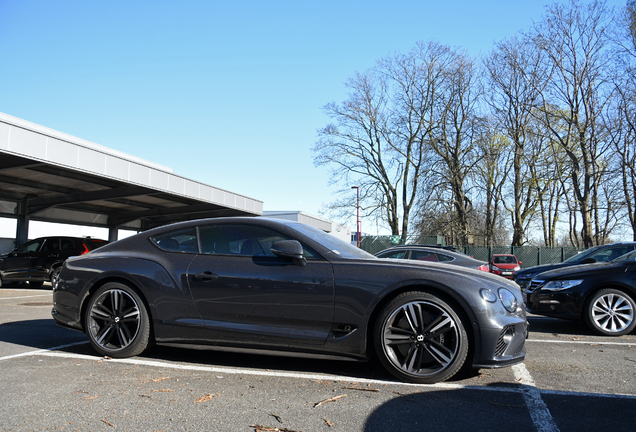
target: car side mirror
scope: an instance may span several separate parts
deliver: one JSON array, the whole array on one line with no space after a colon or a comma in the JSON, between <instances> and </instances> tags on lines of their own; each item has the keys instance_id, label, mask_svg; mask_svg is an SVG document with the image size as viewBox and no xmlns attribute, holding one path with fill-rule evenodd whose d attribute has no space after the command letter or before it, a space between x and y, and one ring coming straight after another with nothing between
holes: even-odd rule
<instances>
[{"instance_id":1,"label":"car side mirror","mask_svg":"<svg viewBox=\"0 0 636 432\"><path fill-rule=\"evenodd\" d=\"M598 261L593 258L586 258L579 263L582 264L590 264L595 263Z\"/></svg>"},{"instance_id":2,"label":"car side mirror","mask_svg":"<svg viewBox=\"0 0 636 432\"><path fill-rule=\"evenodd\" d=\"M272 245L271 250L275 255L279 257L292 259L294 262L294 264L302 266L306 265L306 260L303 255L303 250L302 246L298 241L294 240L286 240L277 242Z\"/></svg>"}]
</instances>

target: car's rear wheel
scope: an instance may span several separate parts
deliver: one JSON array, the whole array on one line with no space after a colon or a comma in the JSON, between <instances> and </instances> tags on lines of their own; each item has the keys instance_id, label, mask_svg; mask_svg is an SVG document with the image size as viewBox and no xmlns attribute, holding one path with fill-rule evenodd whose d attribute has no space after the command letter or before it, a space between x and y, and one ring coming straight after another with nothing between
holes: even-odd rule
<instances>
[{"instance_id":1,"label":"car's rear wheel","mask_svg":"<svg viewBox=\"0 0 636 432\"><path fill-rule=\"evenodd\" d=\"M52 270L50 274L50 281L53 287L55 287L57 280L61 271L62 266L60 266L53 269Z\"/></svg>"},{"instance_id":2,"label":"car's rear wheel","mask_svg":"<svg viewBox=\"0 0 636 432\"><path fill-rule=\"evenodd\" d=\"M584 314L585 321L589 328L600 335L611 336L619 336L630 333L636 325L635 313L636 309L636 305L633 299L628 295L622 291L615 289L602 289L594 294L586 303Z\"/></svg>"},{"instance_id":3,"label":"car's rear wheel","mask_svg":"<svg viewBox=\"0 0 636 432\"><path fill-rule=\"evenodd\" d=\"M384 307L376 322L374 332L374 340L376 352L381 362L388 371L399 379L410 382L430 384L446 380L458 372L466 360L469 346L468 336L460 318L451 306L436 296L422 292L408 292L399 295Z\"/></svg>"},{"instance_id":4,"label":"car's rear wheel","mask_svg":"<svg viewBox=\"0 0 636 432\"><path fill-rule=\"evenodd\" d=\"M148 348L150 340L150 324L149 315L144 303L135 290L121 283L111 282L98 289L90 299L86 309L85 324L85 329L91 344L96 351L102 355L120 358L138 355Z\"/></svg>"}]
</instances>

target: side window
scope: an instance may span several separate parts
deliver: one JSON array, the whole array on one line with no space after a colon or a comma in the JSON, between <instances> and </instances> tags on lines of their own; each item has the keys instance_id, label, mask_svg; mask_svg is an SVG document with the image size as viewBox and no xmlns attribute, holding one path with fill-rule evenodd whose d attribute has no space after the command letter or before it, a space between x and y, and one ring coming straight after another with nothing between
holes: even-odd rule
<instances>
[{"instance_id":1,"label":"side window","mask_svg":"<svg viewBox=\"0 0 636 432\"><path fill-rule=\"evenodd\" d=\"M46 238L42 246L40 251L43 252L56 252L60 250L60 239L58 238Z\"/></svg>"},{"instance_id":2,"label":"side window","mask_svg":"<svg viewBox=\"0 0 636 432\"><path fill-rule=\"evenodd\" d=\"M188 229L182 230L161 234L150 238L152 242L162 249L169 252L198 253L198 249L196 229L194 228L190 228Z\"/></svg>"},{"instance_id":3,"label":"side window","mask_svg":"<svg viewBox=\"0 0 636 432\"><path fill-rule=\"evenodd\" d=\"M605 249L593 254L589 257L594 259L598 262L608 262L628 252L629 250L628 246L620 246L622 247L609 248Z\"/></svg>"},{"instance_id":4,"label":"side window","mask_svg":"<svg viewBox=\"0 0 636 432\"><path fill-rule=\"evenodd\" d=\"M401 251L388 252L379 256L379 258L383 258L400 259L404 259L405 255L406 255L406 251L403 250Z\"/></svg>"},{"instance_id":5,"label":"side window","mask_svg":"<svg viewBox=\"0 0 636 432\"><path fill-rule=\"evenodd\" d=\"M270 250L274 243L285 240L290 240L290 238L284 235L265 227L246 225L212 225L200 227L199 231L201 246L201 252L207 254L234 255L243 256L276 257L276 255ZM317 255L307 248L304 248L304 256L308 259L318 259Z\"/></svg>"},{"instance_id":6,"label":"side window","mask_svg":"<svg viewBox=\"0 0 636 432\"><path fill-rule=\"evenodd\" d=\"M63 250L71 250L75 248L75 242L71 239L61 239L60 249Z\"/></svg>"},{"instance_id":7,"label":"side window","mask_svg":"<svg viewBox=\"0 0 636 432\"><path fill-rule=\"evenodd\" d=\"M437 262L438 260L436 254L432 252L424 251L417 251L413 250L412 252L411 250L411 257L410 259L425 261Z\"/></svg>"},{"instance_id":8,"label":"side window","mask_svg":"<svg viewBox=\"0 0 636 432\"><path fill-rule=\"evenodd\" d=\"M440 262L447 262L454 261L455 258L448 255L437 253L439 254L436 254L439 261Z\"/></svg>"},{"instance_id":9,"label":"side window","mask_svg":"<svg viewBox=\"0 0 636 432\"><path fill-rule=\"evenodd\" d=\"M34 252L38 250L43 241L44 240L34 240L32 241L24 244L17 248L16 253L21 254L27 253Z\"/></svg>"}]
</instances>

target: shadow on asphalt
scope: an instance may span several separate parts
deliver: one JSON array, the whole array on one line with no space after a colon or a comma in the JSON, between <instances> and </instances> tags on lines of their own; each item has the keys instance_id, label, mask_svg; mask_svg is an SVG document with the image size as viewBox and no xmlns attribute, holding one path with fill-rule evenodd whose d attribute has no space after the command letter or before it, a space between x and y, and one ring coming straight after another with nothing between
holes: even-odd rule
<instances>
[{"instance_id":1,"label":"shadow on asphalt","mask_svg":"<svg viewBox=\"0 0 636 432\"><path fill-rule=\"evenodd\" d=\"M369 415L364 428L365 432L406 431L417 430L458 432L471 431L489 431L514 432L536 431L522 394L518 392L492 391L477 391L473 389L457 389L456 390L428 391L403 395L383 404ZM494 383L487 386L500 388L510 384L504 383Z\"/></svg>"},{"instance_id":2,"label":"shadow on asphalt","mask_svg":"<svg viewBox=\"0 0 636 432\"><path fill-rule=\"evenodd\" d=\"M35 349L46 349L80 341L87 340L86 336L82 333L62 328L56 325L53 319L37 319L31 320L17 321L0 324L0 342L23 346Z\"/></svg>"}]
</instances>

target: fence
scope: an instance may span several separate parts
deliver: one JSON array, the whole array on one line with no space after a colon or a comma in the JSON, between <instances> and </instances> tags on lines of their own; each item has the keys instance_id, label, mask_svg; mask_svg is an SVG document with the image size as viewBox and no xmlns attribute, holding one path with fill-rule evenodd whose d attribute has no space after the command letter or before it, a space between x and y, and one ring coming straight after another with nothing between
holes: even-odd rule
<instances>
[{"instance_id":1,"label":"fence","mask_svg":"<svg viewBox=\"0 0 636 432\"><path fill-rule=\"evenodd\" d=\"M456 250L483 261L489 261L493 254L514 254L521 263L522 268L543 264L562 262L586 248L566 247L509 246L478 246L470 245L468 246L455 246ZM402 242L400 236L366 236L361 238L360 248L372 254L394 246L414 244L423 245L438 245L443 243L438 236L408 236L405 242Z\"/></svg>"}]
</instances>

